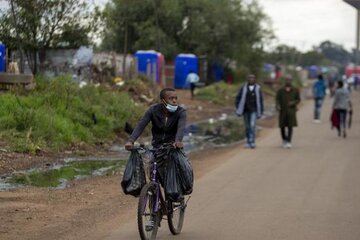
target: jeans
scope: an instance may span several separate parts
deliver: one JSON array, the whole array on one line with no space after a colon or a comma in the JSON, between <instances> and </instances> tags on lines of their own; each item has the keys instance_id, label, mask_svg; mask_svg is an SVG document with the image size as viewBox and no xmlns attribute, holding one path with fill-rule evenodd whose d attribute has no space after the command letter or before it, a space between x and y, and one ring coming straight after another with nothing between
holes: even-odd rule
<instances>
[{"instance_id":1,"label":"jeans","mask_svg":"<svg viewBox=\"0 0 360 240\"><path fill-rule=\"evenodd\" d=\"M244 120L246 137L247 143L250 145L255 144L256 126L257 113L255 112L245 112L244 115Z\"/></svg>"},{"instance_id":2,"label":"jeans","mask_svg":"<svg viewBox=\"0 0 360 240\"><path fill-rule=\"evenodd\" d=\"M315 102L314 115L314 119L316 120L320 120L320 115L323 102L324 98L315 98Z\"/></svg>"},{"instance_id":3,"label":"jeans","mask_svg":"<svg viewBox=\"0 0 360 240\"><path fill-rule=\"evenodd\" d=\"M343 109L338 109L334 110L336 111L339 121L339 127L338 131L340 132L341 130L345 131L346 129L346 122L347 110Z\"/></svg>"}]
</instances>

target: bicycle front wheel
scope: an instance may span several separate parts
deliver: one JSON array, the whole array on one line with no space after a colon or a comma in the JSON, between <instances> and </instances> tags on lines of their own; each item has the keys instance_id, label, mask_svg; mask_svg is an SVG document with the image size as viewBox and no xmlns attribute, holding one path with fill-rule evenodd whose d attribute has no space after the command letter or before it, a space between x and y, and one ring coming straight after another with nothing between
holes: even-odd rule
<instances>
[{"instance_id":1,"label":"bicycle front wheel","mask_svg":"<svg viewBox=\"0 0 360 240\"><path fill-rule=\"evenodd\" d=\"M168 205L168 212L167 216L169 229L170 231L173 235L177 235L181 232L183 224L185 212L185 205L184 200L180 202L169 202Z\"/></svg>"},{"instance_id":2,"label":"bicycle front wheel","mask_svg":"<svg viewBox=\"0 0 360 240\"><path fill-rule=\"evenodd\" d=\"M156 239L160 217L159 212L155 213L154 210L154 206L156 203L156 185L149 183L143 187L139 197L137 217L139 234L142 240L152 240Z\"/></svg>"}]
</instances>

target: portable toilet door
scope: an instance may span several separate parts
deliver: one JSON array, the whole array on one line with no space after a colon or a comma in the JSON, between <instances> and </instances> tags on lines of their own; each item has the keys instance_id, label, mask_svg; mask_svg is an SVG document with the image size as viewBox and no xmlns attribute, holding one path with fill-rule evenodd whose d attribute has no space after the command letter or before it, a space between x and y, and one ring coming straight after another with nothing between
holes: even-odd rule
<instances>
[{"instance_id":1,"label":"portable toilet door","mask_svg":"<svg viewBox=\"0 0 360 240\"><path fill-rule=\"evenodd\" d=\"M155 83L162 86L163 80L162 81L163 76L163 72L164 58L162 54L152 50L148 50L150 51L136 51L135 55L137 62L137 71L147 76Z\"/></svg>"},{"instance_id":2,"label":"portable toilet door","mask_svg":"<svg viewBox=\"0 0 360 240\"><path fill-rule=\"evenodd\" d=\"M198 74L198 59L196 55L192 54L178 54L175 60L175 70L174 83L174 87L180 89L184 89L189 88L190 84L186 81L187 75L192 71Z\"/></svg>"},{"instance_id":3,"label":"portable toilet door","mask_svg":"<svg viewBox=\"0 0 360 240\"><path fill-rule=\"evenodd\" d=\"M0 41L0 73L6 71L6 46L2 43Z\"/></svg>"}]
</instances>

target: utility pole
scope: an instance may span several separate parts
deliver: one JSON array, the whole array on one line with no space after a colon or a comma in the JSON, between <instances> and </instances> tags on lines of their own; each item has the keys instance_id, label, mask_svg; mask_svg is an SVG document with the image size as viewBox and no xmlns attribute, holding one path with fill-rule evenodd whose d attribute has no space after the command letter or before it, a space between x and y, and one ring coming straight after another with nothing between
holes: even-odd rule
<instances>
[{"instance_id":1,"label":"utility pole","mask_svg":"<svg viewBox=\"0 0 360 240\"><path fill-rule=\"evenodd\" d=\"M359 57L360 33L360 0L345 0L343 1L354 7L357 11L357 21L356 28L356 44L355 59L355 63L354 70L356 70L356 69L359 64Z\"/></svg>"},{"instance_id":2,"label":"utility pole","mask_svg":"<svg viewBox=\"0 0 360 240\"><path fill-rule=\"evenodd\" d=\"M161 47L159 33L159 24L158 13L157 0L153 0L154 10L155 14L156 26L156 43L157 41L156 45L157 51L161 52Z\"/></svg>"},{"instance_id":3,"label":"utility pole","mask_svg":"<svg viewBox=\"0 0 360 240\"><path fill-rule=\"evenodd\" d=\"M17 40L17 44L20 54L20 73L24 73L24 68L23 53L23 49L22 49L19 35L17 21L15 13L15 9L13 0L10 0L11 10L12 14L13 22L14 27Z\"/></svg>"}]
</instances>

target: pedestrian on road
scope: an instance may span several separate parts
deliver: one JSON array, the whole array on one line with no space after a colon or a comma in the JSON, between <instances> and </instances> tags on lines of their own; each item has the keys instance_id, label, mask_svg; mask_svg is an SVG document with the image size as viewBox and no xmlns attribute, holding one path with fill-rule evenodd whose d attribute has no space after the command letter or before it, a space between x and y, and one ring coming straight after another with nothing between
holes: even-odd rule
<instances>
[{"instance_id":1,"label":"pedestrian on road","mask_svg":"<svg viewBox=\"0 0 360 240\"><path fill-rule=\"evenodd\" d=\"M292 77L289 75L287 75L285 81L285 85L279 89L276 95L276 107L279 112L279 126L281 130L281 135L283 142L283 148L292 148L291 142L293 133L293 127L297 127L297 122L296 113L298 109L298 104L301 102L300 97L299 90L292 85Z\"/></svg>"},{"instance_id":2,"label":"pedestrian on road","mask_svg":"<svg viewBox=\"0 0 360 240\"><path fill-rule=\"evenodd\" d=\"M314 107L314 118L313 122L316 123L321 123L320 118L321 110L326 93L326 86L325 81L322 74L319 74L318 77L313 86L313 94L315 106Z\"/></svg>"},{"instance_id":3,"label":"pedestrian on road","mask_svg":"<svg viewBox=\"0 0 360 240\"><path fill-rule=\"evenodd\" d=\"M198 75L196 74L194 70L190 70L189 74L187 75L186 82L189 83L190 87L191 99L195 98L194 97L194 93L196 86L196 85L199 81L200 79Z\"/></svg>"},{"instance_id":4,"label":"pedestrian on road","mask_svg":"<svg viewBox=\"0 0 360 240\"><path fill-rule=\"evenodd\" d=\"M263 101L263 97L260 85L256 84L256 79L255 75L251 74L247 76L247 82L241 87L236 97L235 105L236 109L236 113L239 117L243 115L245 125L246 137L246 143L245 148L255 148L256 146L255 142L256 134L256 119L260 118L263 114L264 108Z\"/></svg>"},{"instance_id":5,"label":"pedestrian on road","mask_svg":"<svg viewBox=\"0 0 360 240\"><path fill-rule=\"evenodd\" d=\"M339 136L343 136L345 139L347 135L346 132L346 120L348 109L351 114L352 114L352 104L350 98L349 90L348 89L344 87L344 85L343 81L338 81L338 86L334 94L333 111L334 109L337 115L337 119L339 120L338 135Z\"/></svg>"}]
</instances>

